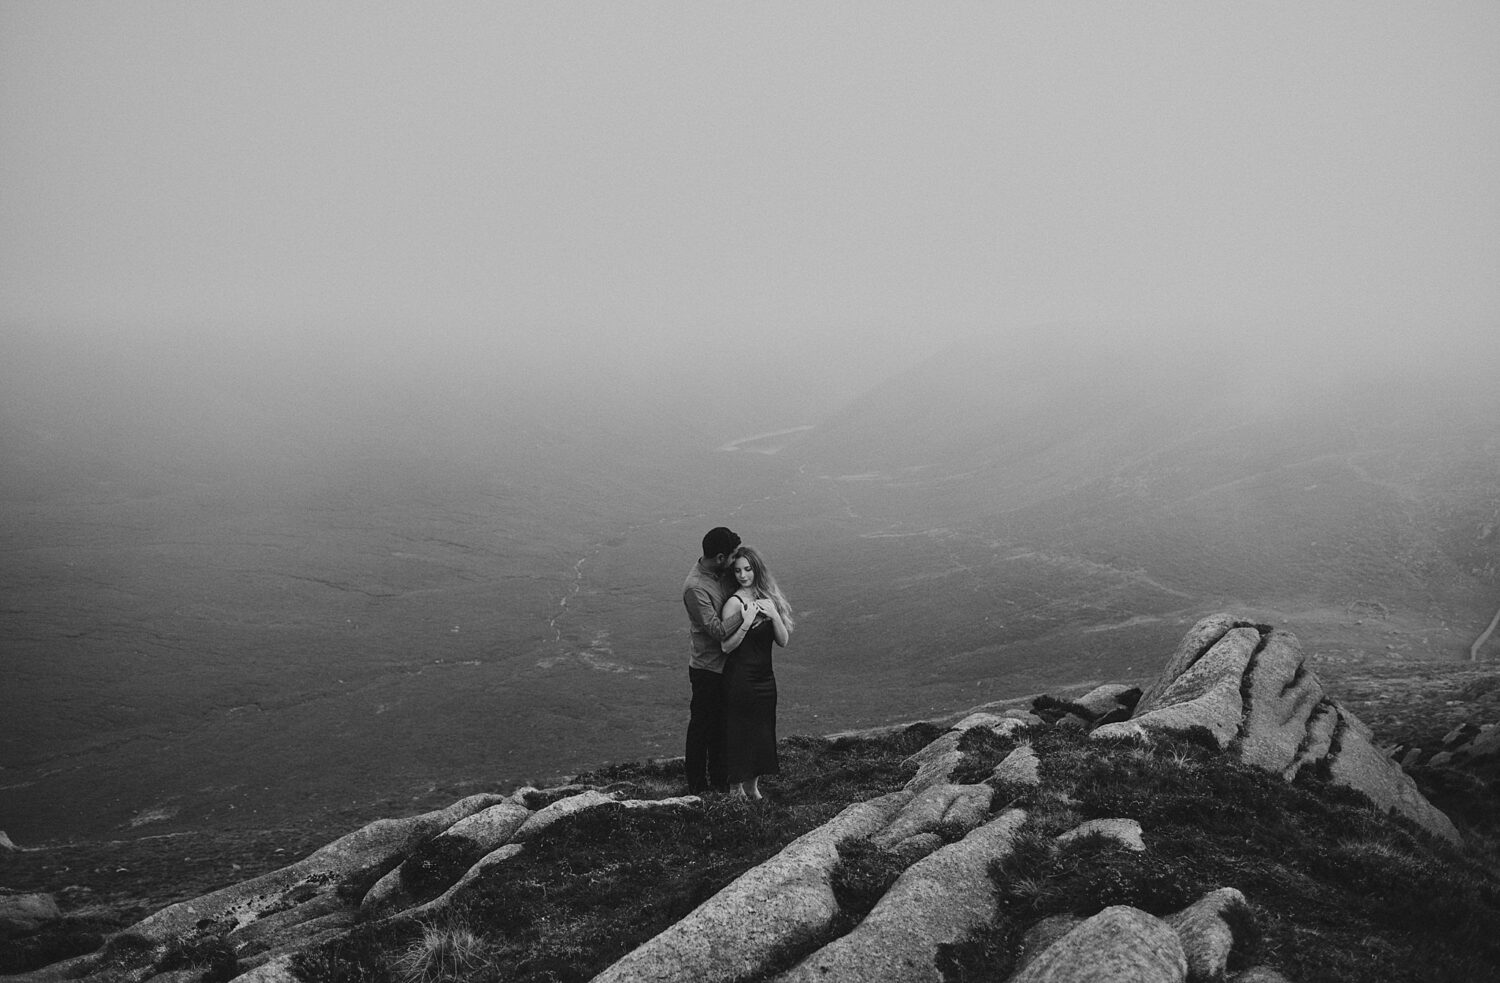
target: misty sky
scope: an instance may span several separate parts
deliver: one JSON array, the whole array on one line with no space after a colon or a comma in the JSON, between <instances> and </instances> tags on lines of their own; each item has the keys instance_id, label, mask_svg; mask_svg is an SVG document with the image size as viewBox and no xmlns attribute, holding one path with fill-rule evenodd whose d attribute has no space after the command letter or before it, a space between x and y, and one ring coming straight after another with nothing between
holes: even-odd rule
<instances>
[{"instance_id":1,"label":"misty sky","mask_svg":"<svg viewBox=\"0 0 1500 983\"><path fill-rule=\"evenodd\" d=\"M521 365L564 361L629 378L655 371L670 380L718 363L726 374L784 374L807 392L840 394L972 333L1018 332L1049 322L1329 332L1336 339L1495 331L1500 316L1500 4L1494 3L681 3L95 3L7 0L0 7L0 327L129 337L167 331L303 344L309 338Z\"/></svg>"}]
</instances>

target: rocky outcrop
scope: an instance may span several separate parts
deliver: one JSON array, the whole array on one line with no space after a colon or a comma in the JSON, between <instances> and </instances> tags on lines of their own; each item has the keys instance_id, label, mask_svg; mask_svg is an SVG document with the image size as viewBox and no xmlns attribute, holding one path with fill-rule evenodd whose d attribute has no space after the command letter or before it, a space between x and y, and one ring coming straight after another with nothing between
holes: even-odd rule
<instances>
[{"instance_id":1,"label":"rocky outcrop","mask_svg":"<svg viewBox=\"0 0 1500 983\"><path fill-rule=\"evenodd\" d=\"M1254 921L1249 906L1242 893L1233 888L1221 888L1205 895L1188 908L1168 916L1165 920L1176 932L1183 946L1190 979L1223 979L1234 943L1234 921Z\"/></svg>"},{"instance_id":2,"label":"rocky outcrop","mask_svg":"<svg viewBox=\"0 0 1500 983\"><path fill-rule=\"evenodd\" d=\"M48 922L61 918L62 914L54 897L45 893L0 893L0 936L33 932Z\"/></svg>"},{"instance_id":3,"label":"rocky outcrop","mask_svg":"<svg viewBox=\"0 0 1500 983\"><path fill-rule=\"evenodd\" d=\"M1454 824L1419 792L1414 781L1374 745L1369 728L1328 694L1306 664L1298 641L1292 633L1239 621L1224 613L1198 621L1179 645L1161 676L1146 689L1130 720L1098 726L1091 734L1095 739L1126 738L1149 739L1150 732L1202 730L1244 762L1293 778L1306 768L1323 769L1336 782L1365 793L1379 808L1397 813L1455 844L1461 840Z\"/></svg>"},{"instance_id":4,"label":"rocky outcrop","mask_svg":"<svg viewBox=\"0 0 1500 983\"><path fill-rule=\"evenodd\" d=\"M1016 786L1024 788L1033 788L1040 785L1040 760L1029 744L1022 744L1010 752L993 770L990 780L1002 789L1008 786Z\"/></svg>"},{"instance_id":5,"label":"rocky outcrop","mask_svg":"<svg viewBox=\"0 0 1500 983\"><path fill-rule=\"evenodd\" d=\"M1081 840L1091 837L1098 837L1110 840L1124 849L1140 852L1146 849L1140 824L1133 819L1115 818L1104 818L1087 821L1058 836L1055 841L1057 847L1066 848Z\"/></svg>"},{"instance_id":6,"label":"rocky outcrop","mask_svg":"<svg viewBox=\"0 0 1500 983\"><path fill-rule=\"evenodd\" d=\"M1244 897L1234 888L1222 888L1208 893L1187 908L1160 918L1131 906L1109 906L1087 919L1060 915L1038 924L1026 935L1020 969L1009 983L1113 983L1126 980L1136 983L1180 983L1229 979L1233 983L1287 983L1286 978L1270 968L1256 967L1228 976L1227 965L1235 939L1231 922L1254 920Z\"/></svg>"},{"instance_id":7,"label":"rocky outcrop","mask_svg":"<svg viewBox=\"0 0 1500 983\"><path fill-rule=\"evenodd\" d=\"M814 940L833 923L840 910L831 885L831 874L839 859L838 844L846 839L865 839L881 831L911 798L911 792L898 792L847 807L832 820L792 842L771 859L747 872L670 928L624 957L595 978L596 983L631 983L641 980L675 983L722 983L760 971L778 951Z\"/></svg>"},{"instance_id":8,"label":"rocky outcrop","mask_svg":"<svg viewBox=\"0 0 1500 983\"><path fill-rule=\"evenodd\" d=\"M1440 837L1456 839L1452 826L1374 744L1367 728L1322 690L1291 634L1217 615L1197 623L1178 646L1161 677L1144 689L1104 685L1071 700L1037 698L1031 711L990 705L963 716L903 763L910 777L901 789L850 805L742 875L597 975L602 983L643 980L713 983L750 977L794 981L942 980L954 954L1003 921L1006 864L1014 855L1073 867L1103 853L1149 860L1161 843L1143 823L1096 799L1086 810L1078 787L1048 786L1063 760L1093 760L1099 747L1073 735L1084 730L1101 740L1148 741L1162 731L1196 731L1241 761L1290 779L1310 768L1365 793L1375 804L1419 822ZM348 937L357 917L374 934L441 922L468 885L493 868L539 849L549 829L585 811L699 813L697 796L627 800L625 787L574 785L473 796L423 816L373 823L282 869L162 910L119 934L103 952L30 974L31 983L72 980L100 983L198 983L202 968L184 969L163 956L169 946L218 945L231 959L214 978L291 983L298 953L317 953ZM1287 982L1272 968L1229 971L1241 939L1255 935L1256 910L1238 888L1226 884L1169 913L1100 903L1004 930L1025 939L1019 960L1003 979L1031 983L1095 980ZM850 856L875 856L888 872L858 905L840 894L839 877ZM1200 882L1164 907L1174 907L1204 888ZM1462 738L1473 746L1486 731Z\"/></svg>"},{"instance_id":9,"label":"rocky outcrop","mask_svg":"<svg viewBox=\"0 0 1500 983\"><path fill-rule=\"evenodd\" d=\"M941 982L944 977L937 963L943 947L962 941L992 918L998 890L988 874L989 865L1008 856L1027 814L1019 810L1010 810L910 866L852 932L817 950L790 971L776 978L781 983L819 983L823 981L865 981L869 983L919 981Z\"/></svg>"},{"instance_id":10,"label":"rocky outcrop","mask_svg":"<svg viewBox=\"0 0 1500 983\"><path fill-rule=\"evenodd\" d=\"M508 843L489 852L473 865L455 882L436 898L400 912L386 921L428 919L441 913L461 890L491 867L508 861L523 852L520 843Z\"/></svg>"},{"instance_id":11,"label":"rocky outcrop","mask_svg":"<svg viewBox=\"0 0 1500 983\"><path fill-rule=\"evenodd\" d=\"M1012 983L1101 983L1128 979L1134 983L1182 983L1187 977L1187 961L1179 936L1166 922L1138 909L1126 906L1112 906L1085 920L1052 944L1012 979Z\"/></svg>"},{"instance_id":12,"label":"rocky outcrop","mask_svg":"<svg viewBox=\"0 0 1500 983\"><path fill-rule=\"evenodd\" d=\"M472 863L510 841L533 813L518 802L508 799L460 820L435 836L382 878L366 893L359 906L368 914L386 914L404 909L427 899L419 897L410 885L420 879L417 871L423 863L425 856L468 855ZM447 888L450 884L440 883L439 888Z\"/></svg>"},{"instance_id":13,"label":"rocky outcrop","mask_svg":"<svg viewBox=\"0 0 1500 983\"><path fill-rule=\"evenodd\" d=\"M958 746L966 733L978 727L1002 737L1012 736L1041 721L1034 715L1013 709L1002 715L986 711L977 710L965 716L945 732L907 760L903 766L915 770L916 774L907 784L908 790L917 791L947 781L964 757Z\"/></svg>"},{"instance_id":14,"label":"rocky outcrop","mask_svg":"<svg viewBox=\"0 0 1500 983\"><path fill-rule=\"evenodd\" d=\"M397 859L416 842L423 841L461 819L504 799L500 794L471 795L441 810L405 819L381 819L331 843L292 865L189 901L170 906L127 929L130 934L157 942L195 929L204 922L227 930L231 933L269 914L300 907L313 899L332 893L340 882L353 873Z\"/></svg>"},{"instance_id":15,"label":"rocky outcrop","mask_svg":"<svg viewBox=\"0 0 1500 983\"><path fill-rule=\"evenodd\" d=\"M995 789L988 785L966 785L942 784L924 788L905 804L888 826L871 838L871 842L884 849L898 849L913 838L942 830L950 834L963 835L988 818Z\"/></svg>"},{"instance_id":16,"label":"rocky outcrop","mask_svg":"<svg viewBox=\"0 0 1500 983\"><path fill-rule=\"evenodd\" d=\"M1482 774L1500 775L1500 724L1492 722L1480 724L1467 722L1453 728L1435 745L1428 747L1411 744L1395 745L1381 749L1405 768L1419 768L1459 767Z\"/></svg>"},{"instance_id":17,"label":"rocky outcrop","mask_svg":"<svg viewBox=\"0 0 1500 983\"><path fill-rule=\"evenodd\" d=\"M487 793L466 797L445 808L409 818L379 820L341 838L286 867L168 907L124 929L99 953L77 957L17 978L36 983L81 979L90 983L196 983L202 968L179 980L185 970L174 968L171 950L209 946L223 952L232 962L228 977L272 981L288 975L292 955L343 938L355 924L357 913L389 922L439 916L458 890L488 867L516 856L523 849L522 838L531 838L562 817L595 808L680 811L702 805L697 797L622 802L619 791L571 787L560 790L521 789L509 796Z\"/></svg>"}]
</instances>

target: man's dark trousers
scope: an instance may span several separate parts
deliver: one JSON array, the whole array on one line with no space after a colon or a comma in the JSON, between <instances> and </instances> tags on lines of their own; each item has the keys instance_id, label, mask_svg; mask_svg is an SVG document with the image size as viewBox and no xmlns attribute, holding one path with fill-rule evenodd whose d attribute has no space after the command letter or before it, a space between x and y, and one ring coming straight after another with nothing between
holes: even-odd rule
<instances>
[{"instance_id":1,"label":"man's dark trousers","mask_svg":"<svg viewBox=\"0 0 1500 983\"><path fill-rule=\"evenodd\" d=\"M705 669L688 668L692 692L685 758L689 793L699 793L710 789L723 790L727 788L727 773L725 755L725 712L722 674Z\"/></svg>"}]
</instances>

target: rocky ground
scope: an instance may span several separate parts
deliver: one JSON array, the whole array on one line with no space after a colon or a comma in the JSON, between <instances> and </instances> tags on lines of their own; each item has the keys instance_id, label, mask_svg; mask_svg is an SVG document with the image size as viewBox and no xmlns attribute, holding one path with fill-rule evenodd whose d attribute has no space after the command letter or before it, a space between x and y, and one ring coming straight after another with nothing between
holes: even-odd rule
<instances>
[{"instance_id":1,"label":"rocky ground","mask_svg":"<svg viewBox=\"0 0 1500 983\"><path fill-rule=\"evenodd\" d=\"M128 918L282 866L377 816L335 815L323 822L263 830L207 830L47 845L44 849L0 854L0 884L12 891L47 891L57 893L64 908L86 907ZM1334 695L1373 729L1383 745L1437 746L1455 727L1465 723L1500 723L1500 665L1418 659L1399 654L1374 652L1358 656L1310 654L1308 661ZM377 815L397 815L434 809L474 790L441 788L408 803L391 802Z\"/></svg>"},{"instance_id":2,"label":"rocky ground","mask_svg":"<svg viewBox=\"0 0 1500 983\"><path fill-rule=\"evenodd\" d=\"M39 849L0 853L0 883L11 892L50 892L75 928L95 931L101 939L168 905L281 868L367 821L369 817L350 816L295 828L249 831L199 831L90 843L56 844ZM1492 666L1416 658L1393 645L1356 651L1327 647L1312 649L1305 658L1328 694L1370 726L1380 747L1437 748L1462 724L1481 725L1500 721L1500 673ZM454 800L456 790L433 790L431 801L393 802L383 816L410 815ZM1419 786L1441 805L1430 776L1414 767ZM1377 624L1373 630L1389 636L1390 628ZM1453 791L1451 785L1436 788L1439 793Z\"/></svg>"}]
</instances>

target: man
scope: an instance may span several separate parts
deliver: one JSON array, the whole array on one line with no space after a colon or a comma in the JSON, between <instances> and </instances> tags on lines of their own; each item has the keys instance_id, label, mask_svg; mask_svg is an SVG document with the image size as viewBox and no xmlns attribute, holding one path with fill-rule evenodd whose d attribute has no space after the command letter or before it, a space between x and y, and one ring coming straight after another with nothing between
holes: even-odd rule
<instances>
[{"instance_id":1,"label":"man","mask_svg":"<svg viewBox=\"0 0 1500 983\"><path fill-rule=\"evenodd\" d=\"M737 614L724 622L719 616L727 596L723 580L729 556L741 543L740 537L723 526L710 530L702 539L702 556L687 575L684 585L683 600L690 622L691 654L689 674L692 695L685 758L689 793L700 793L709 789L727 791L724 749L725 731L722 679L725 657L721 642L738 629L742 618Z\"/></svg>"}]
</instances>

